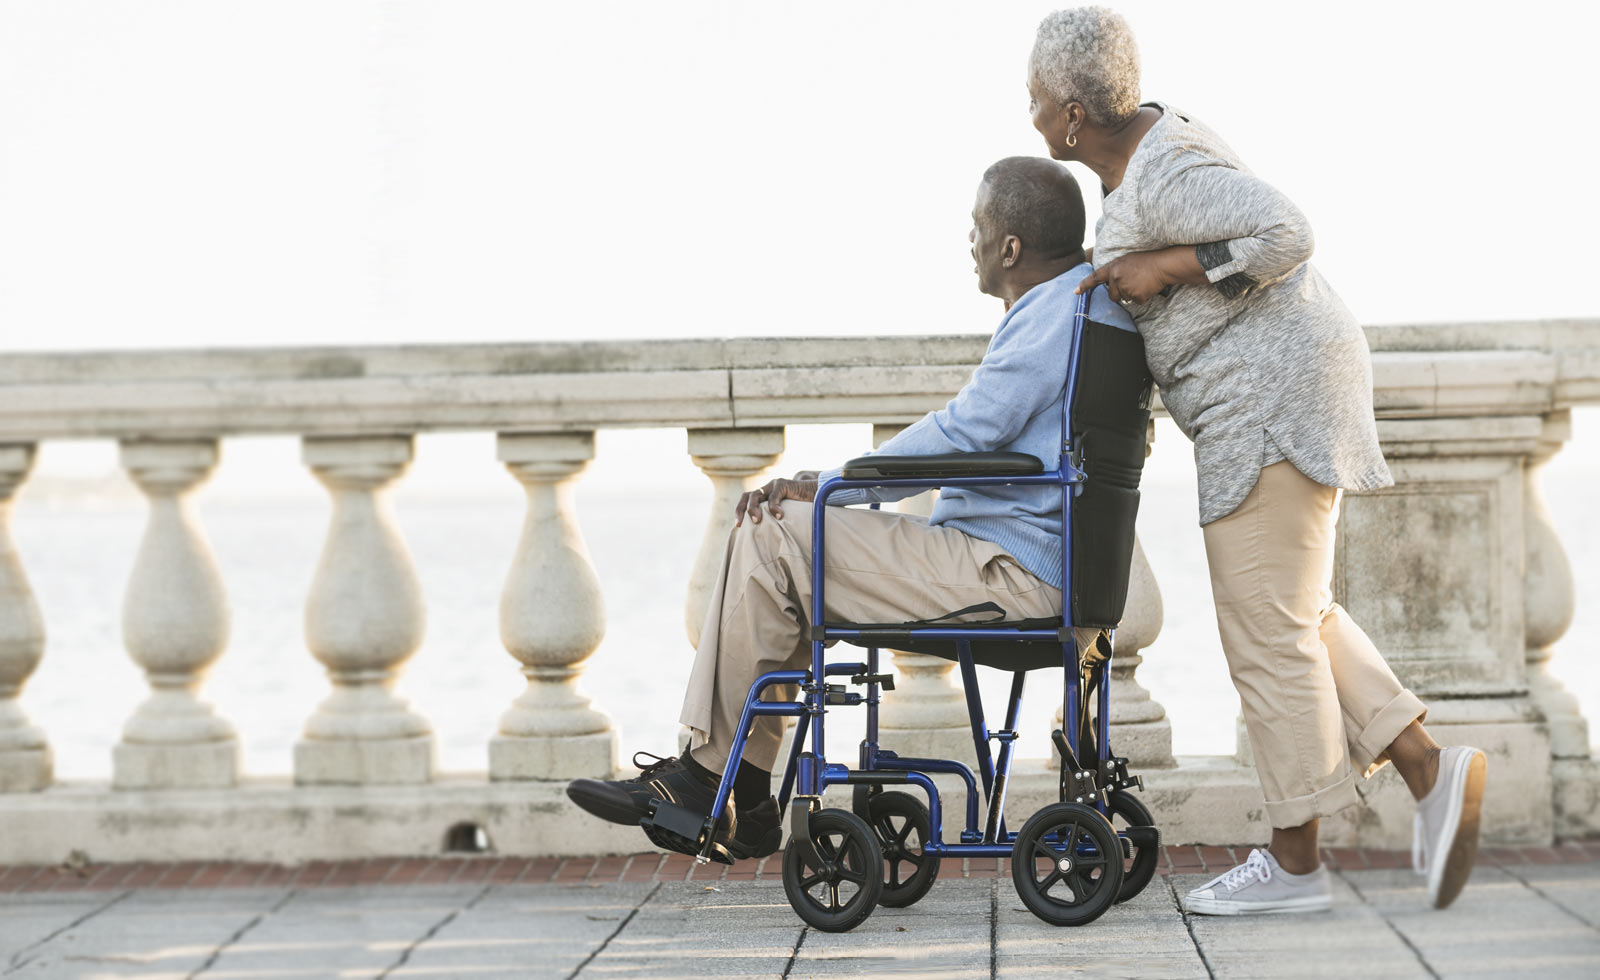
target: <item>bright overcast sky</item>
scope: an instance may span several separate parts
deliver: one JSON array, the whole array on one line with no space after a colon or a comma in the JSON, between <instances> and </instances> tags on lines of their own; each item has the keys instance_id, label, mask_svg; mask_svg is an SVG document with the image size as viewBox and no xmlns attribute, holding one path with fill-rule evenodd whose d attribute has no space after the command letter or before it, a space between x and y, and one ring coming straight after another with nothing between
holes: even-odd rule
<instances>
[{"instance_id":1,"label":"bright overcast sky","mask_svg":"<svg viewBox=\"0 0 1600 980\"><path fill-rule=\"evenodd\" d=\"M264 2L52 2L0 2L0 349L983 331L999 312L975 291L965 236L975 179L994 158L1044 149L1025 115L1024 64L1044 3L762 3ZM1208 122L1309 214L1318 237L1315 261L1365 322L1594 314L1592 243L1597 207L1593 4L1187 2L1121 2L1142 44L1145 97L1173 102Z\"/></svg>"}]
</instances>

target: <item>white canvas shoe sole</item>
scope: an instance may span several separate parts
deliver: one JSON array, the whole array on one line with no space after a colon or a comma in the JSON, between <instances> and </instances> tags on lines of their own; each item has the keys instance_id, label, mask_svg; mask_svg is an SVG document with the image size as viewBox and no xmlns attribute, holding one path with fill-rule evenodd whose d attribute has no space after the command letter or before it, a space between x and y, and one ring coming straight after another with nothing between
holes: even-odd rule
<instances>
[{"instance_id":1,"label":"white canvas shoe sole","mask_svg":"<svg viewBox=\"0 0 1600 980\"><path fill-rule=\"evenodd\" d=\"M1478 845L1481 806L1486 776L1486 755L1480 751L1459 753L1453 761L1450 777L1457 790L1451 798L1436 846L1431 852L1428 879L1430 901L1434 908L1443 909L1453 902L1464 887L1475 861Z\"/></svg>"},{"instance_id":2,"label":"white canvas shoe sole","mask_svg":"<svg viewBox=\"0 0 1600 980\"><path fill-rule=\"evenodd\" d=\"M1244 901L1224 899L1186 896L1183 903L1186 912L1213 915L1234 915L1306 913L1331 909L1331 895L1310 896L1299 898L1268 901Z\"/></svg>"}]
</instances>

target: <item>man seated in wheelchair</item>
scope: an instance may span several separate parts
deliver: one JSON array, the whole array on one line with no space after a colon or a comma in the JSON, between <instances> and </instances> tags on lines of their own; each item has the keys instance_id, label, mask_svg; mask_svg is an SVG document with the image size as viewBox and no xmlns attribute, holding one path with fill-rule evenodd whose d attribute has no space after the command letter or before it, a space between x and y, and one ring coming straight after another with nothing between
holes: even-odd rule
<instances>
[{"instance_id":1,"label":"man seated in wheelchair","mask_svg":"<svg viewBox=\"0 0 1600 980\"><path fill-rule=\"evenodd\" d=\"M615 823L637 825L659 799L709 816L720 775L735 764L732 817L719 824L717 843L733 858L768 856L780 842L780 812L770 786L785 722L778 716L758 715L740 760L727 758L747 694L759 674L811 667L812 509L820 474L803 472L743 495L706 617L680 717L694 734L690 748L677 758L654 757L632 780L580 779L568 785L569 797L588 812ZM978 188L969 237L980 291L1003 300L1006 310L979 366L957 396L878 447L879 455L1014 451L1038 457L1048 470L1059 466L1063 409L1078 283L1092 271L1083 246L1085 215L1081 191L1065 165L1041 158L1010 157L988 168ZM907 623L991 603L1003 608L1005 620L1058 617L1062 609L1062 510L1060 486L994 486L943 490L929 518L865 509L826 508L827 619L865 623ZM1089 319L1133 332L1130 315L1098 289L1090 296ZM890 490L842 490L829 497L830 506L896 499ZM1099 630L1078 630L1078 650L1095 651ZM652 841L683 851L683 841L651 831ZM797 692L789 685L776 694L793 700Z\"/></svg>"}]
</instances>

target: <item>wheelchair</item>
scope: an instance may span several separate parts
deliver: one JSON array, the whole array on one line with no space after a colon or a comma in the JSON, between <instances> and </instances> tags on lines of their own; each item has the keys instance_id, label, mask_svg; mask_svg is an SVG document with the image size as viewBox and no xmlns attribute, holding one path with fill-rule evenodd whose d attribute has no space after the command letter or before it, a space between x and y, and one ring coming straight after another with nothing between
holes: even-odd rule
<instances>
[{"instance_id":1,"label":"wheelchair","mask_svg":"<svg viewBox=\"0 0 1600 980\"><path fill-rule=\"evenodd\" d=\"M1063 609L1057 619L946 622L986 611L1005 616L993 603L911 623L871 624L825 621L824 520L813 521L812 663L810 669L769 672L756 679L746 699L730 757L740 758L756 714L794 716L797 724L779 795L791 836L782 858L782 882L798 917L819 931L848 931L867 919L876 906L909 907L929 892L943 859L1009 857L1016 893L1033 914L1052 925L1081 926L1136 895L1152 880L1159 857L1160 835L1147 808L1131 793L1143 783L1110 748L1110 645L1102 634L1093 653L1076 649L1072 626L1114 628L1126 602L1152 386L1139 334L1088 319L1088 294L1077 299L1063 406L1061 460L1054 471L1027 453L995 452L902 457L870 455L853 460L817 490L815 513L821 515L831 493L848 488L932 489L1007 485L1059 487L1062 497ZM959 761L904 757L878 744L880 692L893 689L893 676L879 669L882 648L931 654L958 663L970 717L977 771ZM1013 831L1006 826L1005 801L1026 674L1047 666L1064 668L1064 724L1051 735L1060 756L1059 802L1045 806ZM678 837L702 862L712 857L714 830L730 802L735 766L728 766L708 818L661 800L642 822L646 829ZM855 768L826 760L825 719L830 707L866 705L866 729ZM989 730L975 674L978 665L1013 673L1002 729ZM966 786L965 822L955 841L946 841L936 773L959 777ZM835 640L865 649L864 661L826 663L825 646ZM851 808L821 806L824 791L835 784L852 786ZM802 693L798 701L764 700L766 689L791 683ZM988 813L979 827L979 783Z\"/></svg>"}]
</instances>

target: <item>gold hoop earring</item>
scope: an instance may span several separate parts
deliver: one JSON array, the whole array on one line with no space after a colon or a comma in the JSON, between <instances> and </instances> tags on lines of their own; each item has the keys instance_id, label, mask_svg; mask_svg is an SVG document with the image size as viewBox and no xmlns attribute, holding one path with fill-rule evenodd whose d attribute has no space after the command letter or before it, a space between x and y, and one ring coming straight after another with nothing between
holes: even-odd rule
<instances>
[{"instance_id":1,"label":"gold hoop earring","mask_svg":"<svg viewBox=\"0 0 1600 980\"><path fill-rule=\"evenodd\" d=\"M1077 141L1075 135L1069 134L1065 141L1065 145L1070 148L1077 146Z\"/></svg>"}]
</instances>

